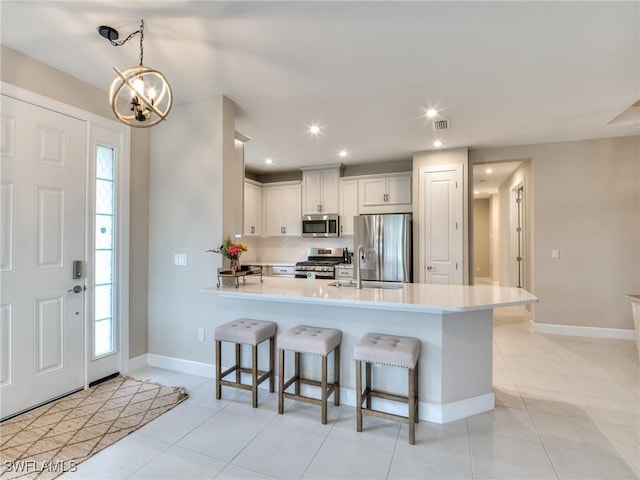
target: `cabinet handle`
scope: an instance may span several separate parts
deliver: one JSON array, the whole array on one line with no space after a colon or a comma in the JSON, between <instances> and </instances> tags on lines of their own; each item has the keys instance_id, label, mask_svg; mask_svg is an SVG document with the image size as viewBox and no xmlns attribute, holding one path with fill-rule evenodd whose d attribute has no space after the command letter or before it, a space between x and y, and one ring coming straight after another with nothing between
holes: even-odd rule
<instances>
[{"instance_id":1,"label":"cabinet handle","mask_svg":"<svg viewBox=\"0 0 640 480\"><path fill-rule=\"evenodd\" d=\"M251 228L251 233L254 234L255 232L255 228L253 225Z\"/></svg>"}]
</instances>

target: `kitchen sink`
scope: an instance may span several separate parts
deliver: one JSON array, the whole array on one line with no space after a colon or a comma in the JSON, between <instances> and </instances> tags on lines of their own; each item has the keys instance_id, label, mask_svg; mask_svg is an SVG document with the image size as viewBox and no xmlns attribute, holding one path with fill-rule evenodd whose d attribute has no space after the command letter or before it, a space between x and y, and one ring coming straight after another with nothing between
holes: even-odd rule
<instances>
[{"instance_id":1,"label":"kitchen sink","mask_svg":"<svg viewBox=\"0 0 640 480\"><path fill-rule=\"evenodd\" d=\"M402 289L404 285L401 283L384 282L374 281L369 281L363 280L362 283L363 288L369 288L392 289ZM328 284L329 286L333 286L339 288L355 288L356 284L355 282L345 282L335 281Z\"/></svg>"}]
</instances>

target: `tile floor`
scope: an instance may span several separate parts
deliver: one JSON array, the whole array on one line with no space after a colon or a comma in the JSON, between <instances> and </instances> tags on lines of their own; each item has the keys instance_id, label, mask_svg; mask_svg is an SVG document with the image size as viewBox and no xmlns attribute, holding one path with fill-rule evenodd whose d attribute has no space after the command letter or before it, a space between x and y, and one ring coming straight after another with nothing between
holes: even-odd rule
<instances>
[{"instance_id":1,"label":"tile floor","mask_svg":"<svg viewBox=\"0 0 640 480\"><path fill-rule=\"evenodd\" d=\"M415 447L408 444L406 426L365 416L365 432L356 433L354 407L329 407L329 424L321 426L317 407L290 401L284 415L277 415L277 396L261 390L259 409L252 409L249 393L223 388L223 400L216 401L212 379L148 367L134 372L134 376L173 385L186 385L191 397L171 411L81 464L76 472L64 475L68 479L254 479L266 478L381 479L613 479L640 478L639 410L640 378L636 348L633 342L534 334L521 309L511 308L494 312L494 381L496 410L444 425L421 422L417 428Z\"/></svg>"}]
</instances>

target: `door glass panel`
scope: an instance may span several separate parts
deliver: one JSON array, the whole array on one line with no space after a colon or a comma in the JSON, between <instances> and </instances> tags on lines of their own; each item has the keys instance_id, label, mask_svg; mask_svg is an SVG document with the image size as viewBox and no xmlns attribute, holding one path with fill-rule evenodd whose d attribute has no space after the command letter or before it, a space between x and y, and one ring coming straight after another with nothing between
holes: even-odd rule
<instances>
[{"instance_id":1,"label":"door glass panel","mask_svg":"<svg viewBox=\"0 0 640 480\"><path fill-rule=\"evenodd\" d=\"M115 204L114 200L115 186L114 180L115 152L114 148L98 144L96 154L95 205L94 278L94 306L93 353L94 357L105 355L115 351L113 282L114 278L114 227Z\"/></svg>"}]
</instances>

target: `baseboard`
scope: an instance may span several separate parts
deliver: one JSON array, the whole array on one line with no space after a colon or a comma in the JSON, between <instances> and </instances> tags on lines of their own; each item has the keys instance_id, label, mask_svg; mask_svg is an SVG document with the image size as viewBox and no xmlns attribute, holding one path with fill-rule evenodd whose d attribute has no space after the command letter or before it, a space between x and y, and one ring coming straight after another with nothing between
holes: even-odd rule
<instances>
[{"instance_id":1,"label":"baseboard","mask_svg":"<svg viewBox=\"0 0 640 480\"><path fill-rule=\"evenodd\" d=\"M460 401L442 405L425 402L419 402L419 420L442 424L494 409L495 399L493 392ZM215 365L153 354L146 354L129 360L130 371L147 366L161 368L215 379ZM374 399L374 407L387 412L400 415L407 415L407 405L383 399ZM355 389L342 387L340 390L341 404L356 407L356 394ZM312 396L317 396L317 388L302 385L301 393ZM268 389L268 382L264 382L258 387L262 389Z\"/></svg>"},{"instance_id":2,"label":"baseboard","mask_svg":"<svg viewBox=\"0 0 640 480\"><path fill-rule=\"evenodd\" d=\"M127 365L126 370L122 373L128 373L132 371L140 369L148 365L147 358L147 354L143 354L136 357L132 358L127 361Z\"/></svg>"},{"instance_id":3,"label":"baseboard","mask_svg":"<svg viewBox=\"0 0 640 480\"><path fill-rule=\"evenodd\" d=\"M210 378L215 378L215 365L187 360L150 353L147 356L147 365L154 367L172 370L184 373L202 376Z\"/></svg>"},{"instance_id":4,"label":"baseboard","mask_svg":"<svg viewBox=\"0 0 640 480\"><path fill-rule=\"evenodd\" d=\"M559 335L588 337L597 338L619 339L626 340L636 340L636 334L634 330L609 328L566 325L555 324L533 323L534 332L538 333Z\"/></svg>"}]
</instances>

